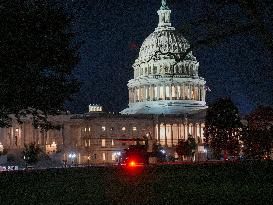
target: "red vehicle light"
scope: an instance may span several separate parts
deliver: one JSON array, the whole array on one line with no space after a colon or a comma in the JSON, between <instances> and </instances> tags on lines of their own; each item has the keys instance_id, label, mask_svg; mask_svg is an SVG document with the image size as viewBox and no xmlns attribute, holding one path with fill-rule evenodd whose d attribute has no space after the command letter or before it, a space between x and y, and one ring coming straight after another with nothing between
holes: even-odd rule
<instances>
[{"instance_id":1,"label":"red vehicle light","mask_svg":"<svg viewBox=\"0 0 273 205\"><path fill-rule=\"evenodd\" d=\"M135 161L130 161L129 164L130 167L135 167L136 165Z\"/></svg>"}]
</instances>

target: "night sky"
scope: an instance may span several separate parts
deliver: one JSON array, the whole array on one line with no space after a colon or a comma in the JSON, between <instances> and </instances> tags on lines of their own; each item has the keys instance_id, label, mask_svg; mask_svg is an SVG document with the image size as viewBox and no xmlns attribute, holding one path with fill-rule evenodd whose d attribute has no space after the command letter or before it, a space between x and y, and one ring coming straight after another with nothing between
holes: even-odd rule
<instances>
[{"instance_id":1,"label":"night sky","mask_svg":"<svg viewBox=\"0 0 273 205\"><path fill-rule=\"evenodd\" d=\"M160 6L160 0L98 0L79 0L69 1L63 0L62 3L66 10L73 14L74 18L73 24L77 35L77 40L83 43L80 50L80 54L81 60L74 73L82 83L82 87L80 91L73 96L73 101L67 104L68 109L75 113L80 113L87 112L88 104L101 104L107 111L118 112L125 108L128 103L128 96L127 83L129 79L133 78L133 73L132 64L137 57L139 48L146 37L153 32L158 22L158 15L156 13ZM262 104L267 105L272 105L273 100L272 96L272 79L269 78L269 72L272 72L272 64L265 48L253 35L242 35L231 39L226 40L219 44L194 51L194 54L200 63L199 75L205 78L207 84L211 90L207 95L207 103L209 104L219 97L230 96L239 109L242 114L246 114L258 105ZM169 0L168 4L172 11L172 25L178 29L181 28L204 12L203 5L206 1L198 0ZM192 35L190 31L183 34L190 41L197 37L199 33Z\"/></svg>"}]
</instances>

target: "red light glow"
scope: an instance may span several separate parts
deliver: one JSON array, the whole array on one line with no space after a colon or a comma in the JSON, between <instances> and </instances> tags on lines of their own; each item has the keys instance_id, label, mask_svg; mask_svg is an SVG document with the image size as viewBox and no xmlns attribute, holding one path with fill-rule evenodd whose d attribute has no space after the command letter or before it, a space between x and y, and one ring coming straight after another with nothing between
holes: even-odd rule
<instances>
[{"instance_id":1,"label":"red light glow","mask_svg":"<svg viewBox=\"0 0 273 205\"><path fill-rule=\"evenodd\" d=\"M136 165L135 161L131 161L129 164L130 167L135 167Z\"/></svg>"}]
</instances>

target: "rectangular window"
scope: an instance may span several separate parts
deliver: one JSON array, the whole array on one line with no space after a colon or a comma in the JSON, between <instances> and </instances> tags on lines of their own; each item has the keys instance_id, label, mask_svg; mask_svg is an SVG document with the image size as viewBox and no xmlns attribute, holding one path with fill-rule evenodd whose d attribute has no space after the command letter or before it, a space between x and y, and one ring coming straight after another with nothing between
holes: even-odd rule
<instances>
[{"instance_id":1,"label":"rectangular window","mask_svg":"<svg viewBox=\"0 0 273 205\"><path fill-rule=\"evenodd\" d=\"M116 159L116 153L114 152L112 152L112 161L115 161Z\"/></svg>"},{"instance_id":2,"label":"rectangular window","mask_svg":"<svg viewBox=\"0 0 273 205\"><path fill-rule=\"evenodd\" d=\"M133 131L136 131L138 129L135 127L133 127Z\"/></svg>"},{"instance_id":3,"label":"rectangular window","mask_svg":"<svg viewBox=\"0 0 273 205\"><path fill-rule=\"evenodd\" d=\"M92 140L88 139L88 144L90 148L91 145L91 141Z\"/></svg>"},{"instance_id":4,"label":"rectangular window","mask_svg":"<svg viewBox=\"0 0 273 205\"><path fill-rule=\"evenodd\" d=\"M91 131L91 127L89 127L89 133Z\"/></svg>"},{"instance_id":5,"label":"rectangular window","mask_svg":"<svg viewBox=\"0 0 273 205\"><path fill-rule=\"evenodd\" d=\"M102 156L102 160L105 161L106 159L106 155L103 151Z\"/></svg>"},{"instance_id":6,"label":"rectangular window","mask_svg":"<svg viewBox=\"0 0 273 205\"><path fill-rule=\"evenodd\" d=\"M106 146L106 140L104 139L102 139L102 143L101 146L104 147Z\"/></svg>"},{"instance_id":7,"label":"rectangular window","mask_svg":"<svg viewBox=\"0 0 273 205\"><path fill-rule=\"evenodd\" d=\"M84 130L86 133L87 129L87 128L85 128Z\"/></svg>"},{"instance_id":8,"label":"rectangular window","mask_svg":"<svg viewBox=\"0 0 273 205\"><path fill-rule=\"evenodd\" d=\"M105 131L106 129L106 127L104 126L102 126L102 131Z\"/></svg>"},{"instance_id":9,"label":"rectangular window","mask_svg":"<svg viewBox=\"0 0 273 205\"><path fill-rule=\"evenodd\" d=\"M114 147L115 143L114 145L114 140L112 139L111 146Z\"/></svg>"}]
</instances>

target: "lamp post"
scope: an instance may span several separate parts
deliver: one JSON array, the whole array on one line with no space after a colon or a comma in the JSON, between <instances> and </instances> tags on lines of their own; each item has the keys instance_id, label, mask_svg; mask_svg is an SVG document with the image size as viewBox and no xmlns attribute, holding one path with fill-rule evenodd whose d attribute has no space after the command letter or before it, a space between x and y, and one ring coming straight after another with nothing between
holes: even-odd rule
<instances>
[{"instance_id":1,"label":"lamp post","mask_svg":"<svg viewBox=\"0 0 273 205\"><path fill-rule=\"evenodd\" d=\"M71 159L72 163L73 166L74 163L74 159L76 158L76 154L75 153L71 153L67 156Z\"/></svg>"},{"instance_id":2,"label":"lamp post","mask_svg":"<svg viewBox=\"0 0 273 205\"><path fill-rule=\"evenodd\" d=\"M88 166L90 166L90 154L88 157Z\"/></svg>"},{"instance_id":3,"label":"lamp post","mask_svg":"<svg viewBox=\"0 0 273 205\"><path fill-rule=\"evenodd\" d=\"M4 150L4 148L1 142L0 143L0 152L1 154Z\"/></svg>"}]
</instances>

